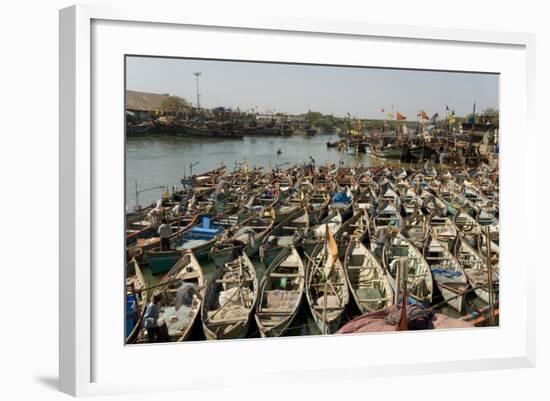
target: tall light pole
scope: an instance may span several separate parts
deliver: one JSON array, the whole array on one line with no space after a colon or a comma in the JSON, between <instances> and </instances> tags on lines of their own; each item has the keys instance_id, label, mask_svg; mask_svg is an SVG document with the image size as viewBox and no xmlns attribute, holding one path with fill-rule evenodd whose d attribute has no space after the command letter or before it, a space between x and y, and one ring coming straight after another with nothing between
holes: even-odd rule
<instances>
[{"instance_id":1,"label":"tall light pole","mask_svg":"<svg viewBox=\"0 0 550 401\"><path fill-rule=\"evenodd\" d=\"M194 72L193 74L196 78L196 82L197 100L197 108L199 111L200 107L200 102L199 85L199 78L202 73L200 72Z\"/></svg>"}]
</instances>

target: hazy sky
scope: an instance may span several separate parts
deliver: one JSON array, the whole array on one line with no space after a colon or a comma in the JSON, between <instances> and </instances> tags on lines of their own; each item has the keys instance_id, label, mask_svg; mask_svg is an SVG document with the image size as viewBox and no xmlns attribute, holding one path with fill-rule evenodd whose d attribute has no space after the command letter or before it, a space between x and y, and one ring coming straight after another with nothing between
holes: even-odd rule
<instances>
[{"instance_id":1,"label":"hazy sky","mask_svg":"<svg viewBox=\"0 0 550 401\"><path fill-rule=\"evenodd\" d=\"M259 113L274 109L278 112L298 114L311 110L343 117L349 112L353 117L370 118L382 118L381 109L398 111L407 116L409 120L416 120L416 113L423 108L430 116L437 112L443 117L446 104L459 115L470 114L475 100L477 113L488 107L498 108L499 91L498 74L484 74L343 67L221 61L136 57L127 57L127 89L182 96L196 105L196 80L192 72L201 71L200 82L201 106L210 108L220 106L249 110L257 106Z\"/></svg>"}]
</instances>

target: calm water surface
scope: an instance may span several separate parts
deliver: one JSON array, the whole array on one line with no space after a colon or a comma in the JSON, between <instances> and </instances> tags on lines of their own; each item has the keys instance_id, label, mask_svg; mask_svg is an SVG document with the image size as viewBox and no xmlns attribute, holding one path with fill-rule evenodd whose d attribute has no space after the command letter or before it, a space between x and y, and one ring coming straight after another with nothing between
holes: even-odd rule
<instances>
[{"instance_id":1,"label":"calm water surface","mask_svg":"<svg viewBox=\"0 0 550 401\"><path fill-rule=\"evenodd\" d=\"M170 137L156 137L128 138L126 149L126 201L129 212L136 206L136 182L139 191L161 186L171 189L174 185L181 188L180 180L183 176L190 174L190 163L198 163L191 168L194 174L216 169L223 162L229 169L233 169L237 163L241 163L246 159L250 168L262 166L266 168L280 167L284 168L296 163L308 162L311 155L318 164L328 162L351 164L355 162L367 165L373 165L381 163L366 154L350 155L333 148L327 148L326 142L336 139L337 135L317 135L312 137L297 135L289 137L246 137L241 140L232 140L212 138ZM139 192L139 203L146 205L160 198L163 189L156 188L149 191ZM282 155L276 155L277 149L281 149Z\"/></svg>"}]
</instances>

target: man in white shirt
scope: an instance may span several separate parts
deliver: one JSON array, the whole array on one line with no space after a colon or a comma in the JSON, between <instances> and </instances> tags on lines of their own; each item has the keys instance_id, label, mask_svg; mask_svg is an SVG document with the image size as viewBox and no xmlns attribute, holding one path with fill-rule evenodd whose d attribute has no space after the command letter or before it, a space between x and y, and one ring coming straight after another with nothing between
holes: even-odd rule
<instances>
[{"instance_id":1,"label":"man in white shirt","mask_svg":"<svg viewBox=\"0 0 550 401\"><path fill-rule=\"evenodd\" d=\"M171 227L167 220L163 218L162 223L159 227L158 231L160 239L161 252L162 251L166 251L170 250L170 243L171 231Z\"/></svg>"}]
</instances>

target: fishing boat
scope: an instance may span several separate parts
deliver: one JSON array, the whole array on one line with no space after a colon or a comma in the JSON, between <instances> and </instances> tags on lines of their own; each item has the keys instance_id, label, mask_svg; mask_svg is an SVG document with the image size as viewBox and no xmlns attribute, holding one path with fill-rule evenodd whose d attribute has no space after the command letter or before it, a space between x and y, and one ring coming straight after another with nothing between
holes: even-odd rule
<instances>
[{"instance_id":1,"label":"fishing boat","mask_svg":"<svg viewBox=\"0 0 550 401\"><path fill-rule=\"evenodd\" d=\"M305 199L304 194L288 189L285 191L285 198L284 202L280 202L278 206L274 207L275 213L275 224L278 224L304 207ZM287 195L287 192L292 192L292 195Z\"/></svg>"},{"instance_id":2,"label":"fishing boat","mask_svg":"<svg viewBox=\"0 0 550 401\"><path fill-rule=\"evenodd\" d=\"M157 225L152 223L148 220L144 219L141 219L136 221L128 221L126 225L126 245L130 245L134 243L141 238L146 238L152 236L155 232L157 228Z\"/></svg>"},{"instance_id":3,"label":"fishing boat","mask_svg":"<svg viewBox=\"0 0 550 401\"><path fill-rule=\"evenodd\" d=\"M163 295L162 300L163 312L161 316L166 324L170 341L179 342L187 340L190 336L197 317L200 313L206 280L202 269L198 261L192 252L187 251L164 277L161 282L162 286L159 287L154 291ZM189 304L183 304L182 295L178 293L182 291L191 284L196 294L188 298Z\"/></svg>"},{"instance_id":4,"label":"fishing boat","mask_svg":"<svg viewBox=\"0 0 550 401\"><path fill-rule=\"evenodd\" d=\"M455 248L455 255L457 259L462 265L469 282L474 289L475 294L488 304L489 302L489 272L487 268L487 259L478 253L467 241L460 237ZM492 271L492 278L493 286L498 285L498 271ZM496 302L496 294L493 293L493 302Z\"/></svg>"},{"instance_id":5,"label":"fishing boat","mask_svg":"<svg viewBox=\"0 0 550 401\"><path fill-rule=\"evenodd\" d=\"M423 204L422 203L422 208L424 209L426 214L438 213L445 216L448 212L447 204L432 193L426 190L422 190L419 196L422 200Z\"/></svg>"},{"instance_id":6,"label":"fishing boat","mask_svg":"<svg viewBox=\"0 0 550 401\"><path fill-rule=\"evenodd\" d=\"M393 303L394 292L390 281L385 271L380 263L367 247L358 240L353 238L349 244L346 251L344 261L344 270L346 275L346 279L351 293L362 314L365 314L385 308Z\"/></svg>"},{"instance_id":7,"label":"fishing boat","mask_svg":"<svg viewBox=\"0 0 550 401\"><path fill-rule=\"evenodd\" d=\"M341 214L340 214L339 210L332 210L327 216L320 224L316 225L310 229L302 243L304 251L308 256L311 256L314 250L318 245L324 241L326 234L327 227L331 232L335 233L339 231L343 223L343 219Z\"/></svg>"},{"instance_id":8,"label":"fishing boat","mask_svg":"<svg viewBox=\"0 0 550 401\"><path fill-rule=\"evenodd\" d=\"M335 332L339 329L344 313L345 308L349 302L349 292L346 278L343 266L339 260L337 246L331 232L326 228L327 233L325 241L317 245L308 261L306 273L306 287L305 285L306 296L313 318L321 334L330 334Z\"/></svg>"},{"instance_id":9,"label":"fishing boat","mask_svg":"<svg viewBox=\"0 0 550 401\"><path fill-rule=\"evenodd\" d=\"M384 229L399 229L403 224L403 219L398 209L394 204L390 202L386 202L377 210L372 218L373 225L373 229L375 236L378 236L380 231Z\"/></svg>"},{"instance_id":10,"label":"fishing boat","mask_svg":"<svg viewBox=\"0 0 550 401\"><path fill-rule=\"evenodd\" d=\"M418 249L409 241L400 234L395 234L387 241L382 250L382 263L387 272L393 290L396 291L396 286L397 272L399 263L407 263L408 267L407 282L408 303L417 303L427 307L431 304L433 295L433 282L430 267Z\"/></svg>"},{"instance_id":11,"label":"fishing boat","mask_svg":"<svg viewBox=\"0 0 550 401\"><path fill-rule=\"evenodd\" d=\"M476 219L480 226L484 229L487 227L489 228L489 234L491 241L498 245L499 243L499 221L491 212L481 208L476 218Z\"/></svg>"},{"instance_id":12,"label":"fishing boat","mask_svg":"<svg viewBox=\"0 0 550 401\"><path fill-rule=\"evenodd\" d=\"M301 301L304 289L305 281L305 268L301 257L294 247L289 247L281 251L268 268L264 274L259 286L259 300L256 308L255 319L262 337L277 337L283 334L297 314Z\"/></svg>"},{"instance_id":13,"label":"fishing boat","mask_svg":"<svg viewBox=\"0 0 550 401\"><path fill-rule=\"evenodd\" d=\"M282 249L292 247L298 247L307 234L309 227L309 218L307 208L304 207L288 217L276 226L273 229L269 234L264 237L260 246L259 252L262 262L265 266L270 266L273 261L281 251Z\"/></svg>"},{"instance_id":14,"label":"fishing boat","mask_svg":"<svg viewBox=\"0 0 550 401\"><path fill-rule=\"evenodd\" d=\"M126 264L126 290L127 294L126 303L126 319L125 326L126 344L130 344L135 342L141 329L143 316L148 299L148 292L146 288L146 283L140 267L135 258L133 258Z\"/></svg>"},{"instance_id":15,"label":"fishing boat","mask_svg":"<svg viewBox=\"0 0 550 401\"><path fill-rule=\"evenodd\" d=\"M481 226L477 221L471 214L467 212L467 209L459 209L457 213L454 215L453 219L456 226L461 232L467 235L470 239L474 239L481 234L482 230Z\"/></svg>"},{"instance_id":16,"label":"fishing boat","mask_svg":"<svg viewBox=\"0 0 550 401\"><path fill-rule=\"evenodd\" d=\"M454 249L455 244L458 233L458 229L454 222L450 217L446 216L440 216L436 214L432 214L429 218L428 225L429 225L431 234L436 238L443 243L447 245L447 249L451 251Z\"/></svg>"},{"instance_id":17,"label":"fishing boat","mask_svg":"<svg viewBox=\"0 0 550 401\"><path fill-rule=\"evenodd\" d=\"M424 257L430 266L433 278L447 304L459 312L463 312L464 304L465 292L469 287L468 281L462 266L453 254L448 248L446 244L433 236L427 239L423 251Z\"/></svg>"},{"instance_id":18,"label":"fishing boat","mask_svg":"<svg viewBox=\"0 0 550 401\"><path fill-rule=\"evenodd\" d=\"M370 228L371 224L367 210L362 209L355 213L352 217L342 224L341 228L337 230L334 236L338 244L339 254L343 256L345 254L347 246L351 239L355 239L370 244Z\"/></svg>"},{"instance_id":19,"label":"fishing boat","mask_svg":"<svg viewBox=\"0 0 550 401\"><path fill-rule=\"evenodd\" d=\"M228 232L226 237L220 239L214 244L209 253L210 258L215 262L217 266L223 265L236 252L237 248L242 248L248 257L252 257L257 253L263 240L271 231L275 223L274 213L272 208L265 212L262 217L254 216L244 222L240 225L235 226Z\"/></svg>"},{"instance_id":20,"label":"fishing boat","mask_svg":"<svg viewBox=\"0 0 550 401\"><path fill-rule=\"evenodd\" d=\"M416 247L420 249L422 248L425 241L430 232L429 218L421 212L420 208L416 208L403 222L403 227L401 233Z\"/></svg>"},{"instance_id":21,"label":"fishing boat","mask_svg":"<svg viewBox=\"0 0 550 401\"><path fill-rule=\"evenodd\" d=\"M171 239L171 250L162 250L159 248L154 248L148 252L149 267L154 275L165 273L171 269L186 251L192 251L197 259L201 260L207 257L212 247L215 243L218 237L224 232L225 228L217 218L212 218L208 216L202 216L200 224L192 227L176 237Z\"/></svg>"},{"instance_id":22,"label":"fishing boat","mask_svg":"<svg viewBox=\"0 0 550 401\"><path fill-rule=\"evenodd\" d=\"M140 253L143 257L142 263L148 263L149 251L160 246L160 238L156 232L156 235L146 238L140 238L134 243L127 247L128 252L135 254ZM171 232L170 241L173 241L195 225L199 217L198 213L191 215L187 215L177 220L170 223Z\"/></svg>"},{"instance_id":23,"label":"fishing boat","mask_svg":"<svg viewBox=\"0 0 550 401\"><path fill-rule=\"evenodd\" d=\"M204 334L208 340L244 338L248 331L251 318L256 303L258 292L258 282L254 265L244 253L219 266L208 284L202 305L201 314Z\"/></svg>"},{"instance_id":24,"label":"fishing boat","mask_svg":"<svg viewBox=\"0 0 550 401\"><path fill-rule=\"evenodd\" d=\"M332 200L329 206L329 210L339 210L343 218L346 219L351 216L352 212L353 200L353 195L349 187L346 187L344 190L338 191L333 195Z\"/></svg>"},{"instance_id":25,"label":"fishing boat","mask_svg":"<svg viewBox=\"0 0 550 401\"><path fill-rule=\"evenodd\" d=\"M310 221L311 225L318 224L326 217L330 200L330 196L325 192L316 191L309 195L307 200L308 214Z\"/></svg>"},{"instance_id":26,"label":"fishing boat","mask_svg":"<svg viewBox=\"0 0 550 401\"><path fill-rule=\"evenodd\" d=\"M375 145L372 149L372 153L375 157L379 158L390 159L400 159L408 153L408 145L403 142L402 143L390 144L385 145L387 146Z\"/></svg>"},{"instance_id":27,"label":"fishing boat","mask_svg":"<svg viewBox=\"0 0 550 401\"><path fill-rule=\"evenodd\" d=\"M257 213L267 209L272 208L276 205L279 200L280 192L273 188L261 188L249 194L245 202L245 207L250 210Z\"/></svg>"}]
</instances>

